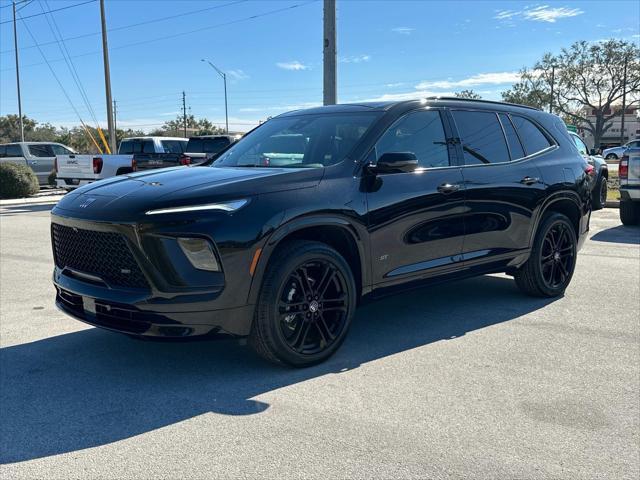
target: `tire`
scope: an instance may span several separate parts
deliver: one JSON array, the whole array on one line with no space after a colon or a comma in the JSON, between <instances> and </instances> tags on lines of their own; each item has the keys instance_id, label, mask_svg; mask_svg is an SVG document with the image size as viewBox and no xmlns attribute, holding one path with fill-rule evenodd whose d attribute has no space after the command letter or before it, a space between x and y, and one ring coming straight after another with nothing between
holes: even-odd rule
<instances>
[{"instance_id":1,"label":"tire","mask_svg":"<svg viewBox=\"0 0 640 480\"><path fill-rule=\"evenodd\" d=\"M619 213L621 222L625 225L637 225L640 221L640 203L627 200L628 201L620 200L620 209Z\"/></svg>"},{"instance_id":2,"label":"tire","mask_svg":"<svg viewBox=\"0 0 640 480\"><path fill-rule=\"evenodd\" d=\"M618 159L618 156L614 153L610 153L604 158L607 160L611 160Z\"/></svg>"},{"instance_id":3,"label":"tire","mask_svg":"<svg viewBox=\"0 0 640 480\"><path fill-rule=\"evenodd\" d=\"M606 203L607 195L607 188L608 190L607 179L604 177L600 177L600 179L596 185L592 193L592 210L594 211L599 210L605 207Z\"/></svg>"},{"instance_id":4,"label":"tire","mask_svg":"<svg viewBox=\"0 0 640 480\"><path fill-rule=\"evenodd\" d=\"M538 228L530 256L526 263L515 272L515 281L520 290L529 295L540 297L556 297L562 295L570 282L575 268L577 249L577 240L573 225L565 215L556 212L545 215Z\"/></svg>"},{"instance_id":5,"label":"tire","mask_svg":"<svg viewBox=\"0 0 640 480\"><path fill-rule=\"evenodd\" d=\"M260 356L274 363L298 367L305 367L317 364L329 358L340 346L344 340L355 312L356 300L356 290L354 278L349 265L337 251L325 244L317 242L296 240L284 244L274 253L262 283L249 339L249 343Z\"/></svg>"}]
</instances>

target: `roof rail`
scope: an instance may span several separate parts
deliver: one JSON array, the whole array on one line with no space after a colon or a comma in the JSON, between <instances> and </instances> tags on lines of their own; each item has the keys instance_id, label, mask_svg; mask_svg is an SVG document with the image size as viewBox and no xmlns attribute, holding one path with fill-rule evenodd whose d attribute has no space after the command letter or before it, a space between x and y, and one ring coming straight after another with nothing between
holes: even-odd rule
<instances>
[{"instance_id":1,"label":"roof rail","mask_svg":"<svg viewBox=\"0 0 640 480\"><path fill-rule=\"evenodd\" d=\"M447 100L466 101L491 104L507 105L520 107L534 110L541 111L541 109L534 107L513 103L488 100L480 99L473 99L457 97L447 96L431 96L426 98L429 100Z\"/></svg>"}]
</instances>

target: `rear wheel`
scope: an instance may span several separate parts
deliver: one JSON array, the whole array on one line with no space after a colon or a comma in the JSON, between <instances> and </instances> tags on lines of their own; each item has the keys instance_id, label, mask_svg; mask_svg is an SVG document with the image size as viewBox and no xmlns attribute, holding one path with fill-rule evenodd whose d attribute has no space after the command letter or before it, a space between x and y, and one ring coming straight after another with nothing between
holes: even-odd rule
<instances>
[{"instance_id":1,"label":"rear wheel","mask_svg":"<svg viewBox=\"0 0 640 480\"><path fill-rule=\"evenodd\" d=\"M562 295L569 284L574 271L577 251L577 240L573 225L565 215L558 213L551 213L545 217L539 226L529 260L520 268L516 271L514 277L517 285L523 292L533 296L552 297Z\"/></svg>"},{"instance_id":2,"label":"rear wheel","mask_svg":"<svg viewBox=\"0 0 640 480\"><path fill-rule=\"evenodd\" d=\"M625 225L637 225L640 221L640 202L634 202L627 200L628 201L620 200L620 216L621 222Z\"/></svg>"},{"instance_id":3,"label":"rear wheel","mask_svg":"<svg viewBox=\"0 0 640 480\"><path fill-rule=\"evenodd\" d=\"M607 191L608 189L607 180L605 177L601 177L598 183L594 189L592 196L592 210L599 210L605 207L607 198Z\"/></svg>"},{"instance_id":4,"label":"rear wheel","mask_svg":"<svg viewBox=\"0 0 640 480\"><path fill-rule=\"evenodd\" d=\"M327 245L318 242L294 241L286 244L279 249L271 260L262 285L249 341L258 354L275 363L282 363L297 367L305 367L324 361L338 349L345 337L355 311L356 298L354 278L348 264L340 254Z\"/></svg>"},{"instance_id":5,"label":"rear wheel","mask_svg":"<svg viewBox=\"0 0 640 480\"><path fill-rule=\"evenodd\" d=\"M612 153L610 153L604 158L607 160L613 160L618 158L616 154Z\"/></svg>"}]
</instances>

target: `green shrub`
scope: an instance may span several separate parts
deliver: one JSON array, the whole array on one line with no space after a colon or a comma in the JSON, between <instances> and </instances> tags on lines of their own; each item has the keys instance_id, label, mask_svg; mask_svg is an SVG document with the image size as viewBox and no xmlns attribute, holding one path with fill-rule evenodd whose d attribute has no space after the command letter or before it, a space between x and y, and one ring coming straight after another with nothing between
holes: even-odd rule
<instances>
[{"instance_id":1,"label":"green shrub","mask_svg":"<svg viewBox=\"0 0 640 480\"><path fill-rule=\"evenodd\" d=\"M56 187L57 185L56 178L57 176L57 172L54 170L49 174L48 179L48 184L53 187Z\"/></svg>"},{"instance_id":2,"label":"green shrub","mask_svg":"<svg viewBox=\"0 0 640 480\"><path fill-rule=\"evenodd\" d=\"M9 162L5 163L0 163L0 198L6 199L9 198L19 198L28 196L39 192L39 184L37 178L33 172L29 167Z\"/></svg>"}]
</instances>

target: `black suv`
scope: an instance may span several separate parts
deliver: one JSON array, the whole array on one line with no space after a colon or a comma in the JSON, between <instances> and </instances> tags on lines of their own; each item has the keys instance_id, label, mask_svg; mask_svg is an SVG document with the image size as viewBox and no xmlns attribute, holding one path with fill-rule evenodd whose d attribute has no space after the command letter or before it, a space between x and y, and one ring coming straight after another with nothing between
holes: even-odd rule
<instances>
[{"instance_id":1,"label":"black suv","mask_svg":"<svg viewBox=\"0 0 640 480\"><path fill-rule=\"evenodd\" d=\"M52 211L52 235L58 308L84 322L135 336L180 338L221 333L249 337L250 344L266 359L295 366L307 366L328 358L342 344L360 299L435 281L499 272L510 274L526 294L549 297L561 295L571 280L578 251L587 233L590 214L590 182L586 164L560 118L535 109L503 103L432 97L421 101L330 106L286 113L268 121L200 167L181 167L121 176L88 185L65 196Z\"/></svg>"}]
</instances>

